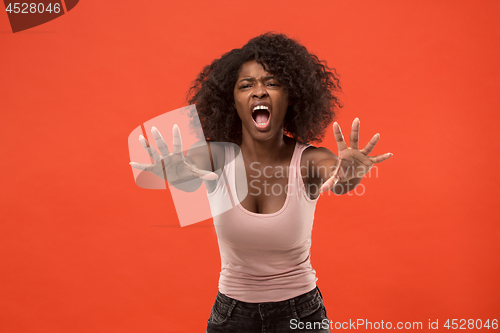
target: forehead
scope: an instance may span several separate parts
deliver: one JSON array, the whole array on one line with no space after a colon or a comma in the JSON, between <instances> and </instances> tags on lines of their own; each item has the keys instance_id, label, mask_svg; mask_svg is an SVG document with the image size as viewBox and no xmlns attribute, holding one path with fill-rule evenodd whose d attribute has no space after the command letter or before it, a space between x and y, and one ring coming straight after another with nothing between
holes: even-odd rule
<instances>
[{"instance_id":1,"label":"forehead","mask_svg":"<svg viewBox=\"0 0 500 333\"><path fill-rule=\"evenodd\" d=\"M270 74L261 64L254 60L250 60L252 61L245 62L241 67L239 71L239 78L246 77L259 77L263 75L270 75Z\"/></svg>"}]
</instances>

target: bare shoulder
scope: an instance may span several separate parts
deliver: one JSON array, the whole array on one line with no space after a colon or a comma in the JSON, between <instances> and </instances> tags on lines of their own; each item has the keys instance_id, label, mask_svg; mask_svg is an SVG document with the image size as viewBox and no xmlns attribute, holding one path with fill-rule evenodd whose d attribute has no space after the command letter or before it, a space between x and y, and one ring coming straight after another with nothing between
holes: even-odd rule
<instances>
[{"instance_id":1,"label":"bare shoulder","mask_svg":"<svg viewBox=\"0 0 500 333\"><path fill-rule=\"evenodd\" d=\"M304 184L308 192L309 197L313 199L317 198L319 189L324 181L327 177L328 167L335 164L338 158L335 154L328 149L323 147L318 147L310 146L303 151L301 162L301 175L302 175Z\"/></svg>"},{"instance_id":2,"label":"bare shoulder","mask_svg":"<svg viewBox=\"0 0 500 333\"><path fill-rule=\"evenodd\" d=\"M214 165L214 170L222 170L224 166L225 158L225 146L229 143L221 142L207 142L210 148L211 153Z\"/></svg>"},{"instance_id":3,"label":"bare shoulder","mask_svg":"<svg viewBox=\"0 0 500 333\"><path fill-rule=\"evenodd\" d=\"M200 140L193 144L188 150L187 155L191 161L192 161L196 164L198 168L205 170L212 170L212 162L215 170L223 168L225 154L224 143L218 142L207 142L204 140Z\"/></svg>"},{"instance_id":4,"label":"bare shoulder","mask_svg":"<svg viewBox=\"0 0 500 333\"><path fill-rule=\"evenodd\" d=\"M328 149L324 147L320 147L308 146L310 147L306 148L302 155L301 165L307 165L318 164L320 161L328 159L337 159L337 156L332 152Z\"/></svg>"}]
</instances>

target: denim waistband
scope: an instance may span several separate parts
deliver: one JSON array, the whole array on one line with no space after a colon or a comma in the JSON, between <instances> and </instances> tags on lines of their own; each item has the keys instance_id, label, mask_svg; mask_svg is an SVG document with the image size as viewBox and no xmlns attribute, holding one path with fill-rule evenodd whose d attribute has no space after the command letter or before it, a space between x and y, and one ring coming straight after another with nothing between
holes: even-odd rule
<instances>
[{"instance_id":1,"label":"denim waistband","mask_svg":"<svg viewBox=\"0 0 500 333\"><path fill-rule=\"evenodd\" d=\"M247 317L264 320L269 319L287 316L291 316L294 318L302 318L317 310L323 304L321 292L320 293L318 286L309 292L287 300L275 302L251 303L236 300L225 295L219 292L214 306L219 313L229 317L232 315L241 315Z\"/></svg>"}]
</instances>

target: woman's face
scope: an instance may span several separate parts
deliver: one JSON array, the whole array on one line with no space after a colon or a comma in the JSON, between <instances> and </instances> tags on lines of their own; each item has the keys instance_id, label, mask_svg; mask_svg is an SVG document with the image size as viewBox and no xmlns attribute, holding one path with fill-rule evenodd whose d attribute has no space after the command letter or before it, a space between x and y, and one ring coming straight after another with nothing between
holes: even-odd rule
<instances>
[{"instance_id":1,"label":"woman's face","mask_svg":"<svg viewBox=\"0 0 500 333\"><path fill-rule=\"evenodd\" d=\"M244 63L241 68L234 90L235 107L242 122L242 130L248 134L253 138L260 141L266 141L278 135L282 136L283 132L284 120L288 106L288 95L281 83L268 72L255 60Z\"/></svg>"}]
</instances>

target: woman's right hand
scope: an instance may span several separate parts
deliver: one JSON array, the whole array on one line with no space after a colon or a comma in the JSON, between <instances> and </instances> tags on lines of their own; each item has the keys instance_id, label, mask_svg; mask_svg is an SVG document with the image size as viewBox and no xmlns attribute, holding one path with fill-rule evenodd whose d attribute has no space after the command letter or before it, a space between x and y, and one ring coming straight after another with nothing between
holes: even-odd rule
<instances>
[{"instance_id":1,"label":"woman's right hand","mask_svg":"<svg viewBox=\"0 0 500 333\"><path fill-rule=\"evenodd\" d=\"M130 162L131 166L137 169L150 172L174 185L198 178L204 180L216 180L218 177L216 173L209 171L199 169L188 157L184 156L182 149L182 143L180 131L177 125L173 125L173 153L170 153L167 144L156 127L152 127L151 131L160 152L160 155L154 148L150 146L148 141L140 134L139 140L150 156L154 160L154 164L143 164L134 162Z\"/></svg>"}]
</instances>

